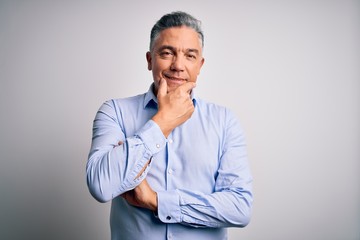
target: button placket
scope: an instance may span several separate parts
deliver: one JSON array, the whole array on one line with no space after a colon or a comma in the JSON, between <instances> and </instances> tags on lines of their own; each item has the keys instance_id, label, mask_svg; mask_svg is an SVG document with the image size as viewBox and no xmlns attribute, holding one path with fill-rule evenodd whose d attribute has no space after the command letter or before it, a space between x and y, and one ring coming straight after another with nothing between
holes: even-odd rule
<instances>
[{"instance_id":1,"label":"button placket","mask_svg":"<svg viewBox=\"0 0 360 240\"><path fill-rule=\"evenodd\" d=\"M174 161L174 144L173 146L174 141L172 138L173 133L170 133L167 140L167 159L166 178L166 187L169 191L169 189L173 189L172 183L172 179L174 172L173 168L174 166L172 161ZM168 230L167 239L171 240L173 239L172 226L173 225L169 224L167 226ZM172 221L174 216L171 216L170 212L165 218L168 222Z\"/></svg>"},{"instance_id":2,"label":"button placket","mask_svg":"<svg viewBox=\"0 0 360 240\"><path fill-rule=\"evenodd\" d=\"M173 141L171 137L172 135L172 133L169 134L167 141L167 151L168 153L166 173L166 188L169 189L167 190L172 189L172 183L171 179L173 171L172 166L172 152L173 154L172 145ZM169 216L171 218L167 220L169 220L172 218Z\"/></svg>"}]
</instances>

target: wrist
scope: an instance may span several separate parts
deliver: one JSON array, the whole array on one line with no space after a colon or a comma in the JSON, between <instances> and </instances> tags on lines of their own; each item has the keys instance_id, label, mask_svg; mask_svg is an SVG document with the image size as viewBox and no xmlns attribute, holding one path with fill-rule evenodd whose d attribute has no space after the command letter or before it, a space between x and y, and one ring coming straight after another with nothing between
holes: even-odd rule
<instances>
[{"instance_id":1,"label":"wrist","mask_svg":"<svg viewBox=\"0 0 360 240\"><path fill-rule=\"evenodd\" d=\"M157 193L153 191L148 197L147 199L143 201L141 205L142 205L142 207L146 208L154 212L157 212L158 204L157 197Z\"/></svg>"},{"instance_id":2,"label":"wrist","mask_svg":"<svg viewBox=\"0 0 360 240\"><path fill-rule=\"evenodd\" d=\"M159 127L165 137L167 138L170 133L171 133L172 129L169 125L167 121L162 118L160 113L159 112L153 116L152 119Z\"/></svg>"},{"instance_id":3,"label":"wrist","mask_svg":"<svg viewBox=\"0 0 360 240\"><path fill-rule=\"evenodd\" d=\"M157 194L155 191L154 194L153 200L150 204L149 209L154 212L157 212L158 205Z\"/></svg>"}]
</instances>

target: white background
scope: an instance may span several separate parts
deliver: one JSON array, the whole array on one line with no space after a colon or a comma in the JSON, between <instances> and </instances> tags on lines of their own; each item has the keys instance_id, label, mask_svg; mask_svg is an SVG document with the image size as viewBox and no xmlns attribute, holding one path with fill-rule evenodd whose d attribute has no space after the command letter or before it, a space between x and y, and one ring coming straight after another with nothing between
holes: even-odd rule
<instances>
[{"instance_id":1,"label":"white background","mask_svg":"<svg viewBox=\"0 0 360 240\"><path fill-rule=\"evenodd\" d=\"M347 0L281 1L154 1L8 1L0 0L0 126L0 239L109 239L109 204L99 204L88 193L85 177L85 166L90 145L92 121L99 106L109 98L126 97L145 92L152 81L151 73L146 68L145 53L148 49L150 29L163 14L176 10L186 11L203 21L205 35L205 63L198 81L197 94L203 98L231 108L238 116L246 132L249 154L254 180L255 199L252 222L244 229L229 229L230 239L267 240L360 240L360 46L360 2Z\"/></svg>"}]
</instances>

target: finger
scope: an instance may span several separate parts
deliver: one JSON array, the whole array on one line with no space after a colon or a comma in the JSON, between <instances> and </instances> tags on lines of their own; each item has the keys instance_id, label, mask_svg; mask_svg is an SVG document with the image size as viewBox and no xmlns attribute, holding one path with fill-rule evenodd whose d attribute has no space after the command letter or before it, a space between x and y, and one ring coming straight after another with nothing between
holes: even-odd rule
<instances>
[{"instance_id":1,"label":"finger","mask_svg":"<svg viewBox=\"0 0 360 240\"><path fill-rule=\"evenodd\" d=\"M167 92L167 84L166 80L162 78L161 80L160 78L158 93L157 92L158 97L166 96Z\"/></svg>"},{"instance_id":2,"label":"finger","mask_svg":"<svg viewBox=\"0 0 360 240\"><path fill-rule=\"evenodd\" d=\"M183 84L178 88L180 91L184 91L189 93L192 89L196 87L196 83L194 82L187 82Z\"/></svg>"}]
</instances>

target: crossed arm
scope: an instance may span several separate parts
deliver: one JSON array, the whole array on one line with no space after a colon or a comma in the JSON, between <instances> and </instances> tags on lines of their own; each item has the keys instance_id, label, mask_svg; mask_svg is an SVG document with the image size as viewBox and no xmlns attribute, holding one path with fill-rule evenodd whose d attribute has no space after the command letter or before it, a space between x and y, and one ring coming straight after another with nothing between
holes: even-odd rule
<instances>
[{"instance_id":1,"label":"crossed arm","mask_svg":"<svg viewBox=\"0 0 360 240\"><path fill-rule=\"evenodd\" d=\"M101 201L107 201L119 195L125 199L128 203L135 206L149 209L153 211L158 211L160 220L169 223L180 223L190 225L196 227L214 227L245 226L249 221L251 209L252 196L250 191L245 182L249 179L240 179L241 183L231 182L227 179L221 179L221 173L219 178L218 183L213 194L206 194L191 192L184 190L177 190L161 192L155 192L149 185L146 179L147 172L151 163L151 157L154 153L150 146L144 147L144 143L151 133L138 136L140 137L130 138L113 147L108 154L106 149L101 155L102 159L90 159L87 167L89 188L95 198ZM158 92L159 112L153 116L152 120L161 131L159 131L164 139L168 136L172 129L184 122L190 117L194 110L193 105L188 93L195 85L190 84L181 86L175 91L171 93L167 93L166 88L166 81L161 81ZM115 165L111 165L111 158L118 157L121 159L134 159L134 161L125 161L136 165L119 166L118 161ZM165 216L174 209L169 209L169 206L179 210L174 211L171 221ZM130 153L127 149L138 149ZM133 156L134 152L138 152L137 156ZM240 174L242 166L239 166Z\"/></svg>"},{"instance_id":2,"label":"crossed arm","mask_svg":"<svg viewBox=\"0 0 360 240\"><path fill-rule=\"evenodd\" d=\"M126 192L120 195L128 202L128 203L134 206L139 207L146 208L152 211L157 211L158 205L157 197L157 193L150 187L146 179L144 179L141 183L132 190ZM145 170L150 162L150 159L138 175L137 177L139 177Z\"/></svg>"},{"instance_id":3,"label":"crossed arm","mask_svg":"<svg viewBox=\"0 0 360 240\"><path fill-rule=\"evenodd\" d=\"M166 80L161 79L157 95L159 106L159 110L155 116L151 119L158 124L164 135L166 137L170 134L172 130L190 118L194 110L194 106L189 96L191 89L195 87L195 84L188 82L178 88L174 92L168 93L167 88ZM134 206L147 208L153 211L157 211L157 194L151 188L145 178L136 188L121 195L121 196ZM149 160L137 176L138 177L145 171L150 161Z\"/></svg>"}]
</instances>

